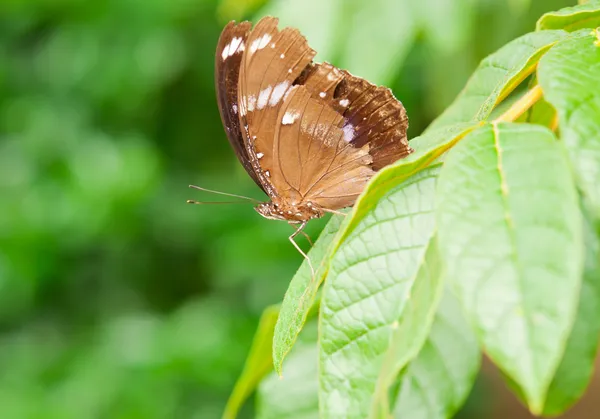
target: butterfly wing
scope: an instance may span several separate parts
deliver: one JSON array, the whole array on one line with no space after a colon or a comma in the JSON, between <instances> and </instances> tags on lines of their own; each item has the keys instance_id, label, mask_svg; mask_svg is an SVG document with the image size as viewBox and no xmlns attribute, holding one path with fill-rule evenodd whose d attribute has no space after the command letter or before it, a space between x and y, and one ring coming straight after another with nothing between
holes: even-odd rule
<instances>
[{"instance_id":1,"label":"butterfly wing","mask_svg":"<svg viewBox=\"0 0 600 419\"><path fill-rule=\"evenodd\" d=\"M264 189L251 164L244 137L240 124L238 98L238 87L240 67L251 26L251 22L244 22L237 24L230 22L223 30L218 41L215 62L215 82L220 115L229 141L242 165L257 185Z\"/></svg>"},{"instance_id":2,"label":"butterfly wing","mask_svg":"<svg viewBox=\"0 0 600 419\"><path fill-rule=\"evenodd\" d=\"M366 183L377 170L411 153L406 134L408 123L406 113L401 103L395 99L389 89L377 86L326 63L311 63L315 54L299 31L293 28L277 29L278 19L266 16L246 36L239 69L237 97L240 136L255 179L272 199L285 201L293 205L309 201L327 209L338 209L352 205Z\"/></svg>"}]
</instances>

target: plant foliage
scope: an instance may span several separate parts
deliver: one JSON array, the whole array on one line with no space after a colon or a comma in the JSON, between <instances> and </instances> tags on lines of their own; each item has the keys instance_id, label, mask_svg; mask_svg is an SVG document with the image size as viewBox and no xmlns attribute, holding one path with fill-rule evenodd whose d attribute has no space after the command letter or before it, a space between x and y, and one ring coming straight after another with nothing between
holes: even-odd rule
<instances>
[{"instance_id":1,"label":"plant foliage","mask_svg":"<svg viewBox=\"0 0 600 419\"><path fill-rule=\"evenodd\" d=\"M314 265L321 266L312 278L305 263L296 274L282 304L279 319L270 334L260 330L260 336L271 341L276 370L259 384L259 417L322 418L450 418L469 395L484 350L503 372L510 386L534 415L556 415L568 409L582 395L590 378L600 331L600 256L598 244L600 217L600 32L600 4L591 2L542 15L535 31L514 40L483 60L461 93L424 134L410 141L417 152L379 172L344 219L333 218L310 254ZM308 315L315 301L319 304L318 319ZM264 358L272 359L266 345L262 345ZM316 300L317 290L323 281L321 300Z\"/></svg>"}]
</instances>

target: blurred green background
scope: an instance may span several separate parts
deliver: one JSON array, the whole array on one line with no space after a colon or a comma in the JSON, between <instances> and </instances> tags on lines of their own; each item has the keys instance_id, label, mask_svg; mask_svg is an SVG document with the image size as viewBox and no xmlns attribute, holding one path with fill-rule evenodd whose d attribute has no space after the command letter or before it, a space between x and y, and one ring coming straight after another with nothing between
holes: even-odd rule
<instances>
[{"instance_id":1,"label":"blurred green background","mask_svg":"<svg viewBox=\"0 0 600 419\"><path fill-rule=\"evenodd\" d=\"M411 122L410 135L415 137L453 99L481 58L520 34L533 30L535 21L543 12L574 4L574 0L318 0L299 1L223 0L1 0L0 9L0 418L82 419L87 418L218 418L243 362L262 308L281 300L288 282L303 259L286 240L292 230L287 224L264 220L247 205L185 206L185 199L216 199L186 188L189 183L262 199L261 193L241 167L226 140L216 104L213 82L214 51L221 28L229 20L274 14L305 32L319 56L375 82L389 84L408 110ZM491 397L484 382L476 390L463 416L480 415ZM310 225L308 233L315 238L325 219ZM243 415L253 417L250 405Z\"/></svg>"}]
</instances>

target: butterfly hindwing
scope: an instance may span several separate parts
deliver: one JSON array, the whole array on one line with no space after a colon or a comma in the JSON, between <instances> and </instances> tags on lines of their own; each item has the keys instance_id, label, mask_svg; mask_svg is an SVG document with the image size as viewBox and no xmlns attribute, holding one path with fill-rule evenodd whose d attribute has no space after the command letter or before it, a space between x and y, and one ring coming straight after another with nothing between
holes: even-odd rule
<instances>
[{"instance_id":1,"label":"butterfly hindwing","mask_svg":"<svg viewBox=\"0 0 600 419\"><path fill-rule=\"evenodd\" d=\"M345 130L355 132L350 142L357 147L369 144L373 162L372 167L376 171L400 159L405 157L413 151L408 142L407 137L408 119L405 108L393 95L389 88L374 85L363 79L352 75L343 69L344 78L336 88L333 101L335 105L345 108L343 112Z\"/></svg>"},{"instance_id":2,"label":"butterfly hindwing","mask_svg":"<svg viewBox=\"0 0 600 419\"><path fill-rule=\"evenodd\" d=\"M344 131L347 135L353 133L349 143L359 148L368 143L370 147L370 153L373 157L372 167L376 171L385 166L406 156L412 152L407 139L408 119L403 105L396 99L388 88L374 85L363 79L355 76L344 70L340 70L328 63L313 63L304 70L298 81L310 91L313 98L323 101L342 115L344 119L343 126Z\"/></svg>"}]
</instances>

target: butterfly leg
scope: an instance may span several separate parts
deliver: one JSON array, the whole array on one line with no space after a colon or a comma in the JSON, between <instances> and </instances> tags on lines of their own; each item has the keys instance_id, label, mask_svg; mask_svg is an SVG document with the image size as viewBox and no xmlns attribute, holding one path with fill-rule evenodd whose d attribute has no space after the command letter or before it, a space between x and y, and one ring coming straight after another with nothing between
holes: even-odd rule
<instances>
[{"instance_id":1,"label":"butterfly leg","mask_svg":"<svg viewBox=\"0 0 600 419\"><path fill-rule=\"evenodd\" d=\"M298 251L307 261L311 271L313 277L315 276L315 272L310 259L308 255L302 250L294 240L295 236L304 231L301 230L303 230L307 223L307 221L303 221L293 234L289 236L289 240Z\"/></svg>"},{"instance_id":2,"label":"butterfly leg","mask_svg":"<svg viewBox=\"0 0 600 419\"><path fill-rule=\"evenodd\" d=\"M340 215L345 217L347 214L343 212L329 209L322 208L323 211L331 213L336 215Z\"/></svg>"},{"instance_id":3,"label":"butterfly leg","mask_svg":"<svg viewBox=\"0 0 600 419\"><path fill-rule=\"evenodd\" d=\"M289 224L291 225L300 233L305 237L311 246L311 247L314 246L314 245L310 237L307 233L302 230L303 227L296 227L296 224ZM301 231L298 231L299 230Z\"/></svg>"}]
</instances>

